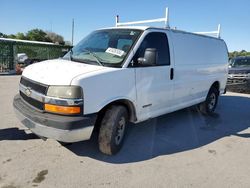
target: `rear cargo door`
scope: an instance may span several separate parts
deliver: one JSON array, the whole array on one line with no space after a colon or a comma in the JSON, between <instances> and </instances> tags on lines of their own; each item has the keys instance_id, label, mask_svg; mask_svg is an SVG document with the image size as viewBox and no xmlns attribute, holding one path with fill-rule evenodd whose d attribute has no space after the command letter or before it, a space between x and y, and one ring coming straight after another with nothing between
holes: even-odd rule
<instances>
[{"instance_id":1,"label":"rear cargo door","mask_svg":"<svg viewBox=\"0 0 250 188\"><path fill-rule=\"evenodd\" d=\"M136 83L137 99L137 103L138 115L141 117L138 119L146 119L158 116L167 112L171 108L172 104L171 102L173 97L173 82L171 72L172 67L171 66L168 39L167 33L161 32L149 32L145 37L135 54L133 61L135 63ZM158 53L158 60L156 65L152 66L148 66L138 65L137 59L140 57L144 57L144 53L146 48L156 48Z\"/></svg>"}]
</instances>

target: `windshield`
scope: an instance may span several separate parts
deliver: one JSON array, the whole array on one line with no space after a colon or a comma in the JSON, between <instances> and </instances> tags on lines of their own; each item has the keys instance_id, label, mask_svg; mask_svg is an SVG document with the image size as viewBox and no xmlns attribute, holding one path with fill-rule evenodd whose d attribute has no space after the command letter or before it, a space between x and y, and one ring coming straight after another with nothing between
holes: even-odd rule
<instances>
[{"instance_id":1,"label":"windshield","mask_svg":"<svg viewBox=\"0 0 250 188\"><path fill-rule=\"evenodd\" d=\"M247 58L238 58L232 59L232 61L230 63L231 66L234 67L246 67L250 66L250 57L245 57Z\"/></svg>"},{"instance_id":2,"label":"windshield","mask_svg":"<svg viewBox=\"0 0 250 188\"><path fill-rule=\"evenodd\" d=\"M81 41L66 54L63 58L65 59L69 59L73 61L103 66L116 67L121 67L127 55L137 39L141 33L141 30L125 29L109 29L107 30L101 30L93 32Z\"/></svg>"}]
</instances>

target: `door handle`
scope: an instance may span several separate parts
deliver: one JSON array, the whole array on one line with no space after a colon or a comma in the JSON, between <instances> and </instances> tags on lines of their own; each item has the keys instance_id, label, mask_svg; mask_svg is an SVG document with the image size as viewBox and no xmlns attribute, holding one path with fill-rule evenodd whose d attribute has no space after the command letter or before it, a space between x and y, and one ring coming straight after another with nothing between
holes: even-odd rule
<instances>
[{"instance_id":1,"label":"door handle","mask_svg":"<svg viewBox=\"0 0 250 188\"><path fill-rule=\"evenodd\" d=\"M173 80L174 76L174 69L172 67L170 70L170 80Z\"/></svg>"}]
</instances>

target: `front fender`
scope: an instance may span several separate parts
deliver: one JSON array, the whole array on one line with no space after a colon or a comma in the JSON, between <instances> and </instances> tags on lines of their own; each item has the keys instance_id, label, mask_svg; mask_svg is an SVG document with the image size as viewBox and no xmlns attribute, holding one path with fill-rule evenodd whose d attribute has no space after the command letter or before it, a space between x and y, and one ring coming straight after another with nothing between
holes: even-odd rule
<instances>
[{"instance_id":1,"label":"front fender","mask_svg":"<svg viewBox=\"0 0 250 188\"><path fill-rule=\"evenodd\" d=\"M77 77L72 81L72 85L78 85L82 87L84 95L84 114L90 114L98 112L104 107L109 104L117 100L128 100L132 102L132 103L136 103L136 95L135 78L135 74L134 69L130 68L109 68L102 71L99 71L87 76L81 75Z\"/></svg>"}]
</instances>

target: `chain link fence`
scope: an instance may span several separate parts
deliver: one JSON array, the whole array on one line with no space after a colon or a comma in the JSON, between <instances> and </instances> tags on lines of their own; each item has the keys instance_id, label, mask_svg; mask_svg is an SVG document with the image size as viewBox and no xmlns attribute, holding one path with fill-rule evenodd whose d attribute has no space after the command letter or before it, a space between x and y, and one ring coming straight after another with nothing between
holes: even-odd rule
<instances>
[{"instance_id":1,"label":"chain link fence","mask_svg":"<svg viewBox=\"0 0 250 188\"><path fill-rule=\"evenodd\" d=\"M65 46L53 44L38 42L14 40L12 38L11 40L5 39L0 39L0 72L8 72L15 69L15 65L17 62L17 54L21 53L25 53L27 55L29 59L36 61L40 61L50 59L55 59L61 57L71 49L71 46Z\"/></svg>"}]
</instances>

